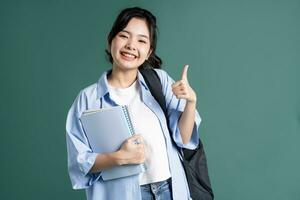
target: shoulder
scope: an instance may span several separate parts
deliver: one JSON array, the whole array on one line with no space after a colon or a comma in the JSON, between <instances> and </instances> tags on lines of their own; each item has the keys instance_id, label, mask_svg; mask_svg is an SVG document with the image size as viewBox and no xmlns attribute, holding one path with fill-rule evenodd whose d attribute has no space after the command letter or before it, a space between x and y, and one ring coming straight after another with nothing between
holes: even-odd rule
<instances>
[{"instance_id":1,"label":"shoulder","mask_svg":"<svg viewBox=\"0 0 300 200\"><path fill-rule=\"evenodd\" d=\"M166 71L162 69L158 69L154 68L154 69L160 78L163 77L169 76L168 75Z\"/></svg>"},{"instance_id":2,"label":"shoulder","mask_svg":"<svg viewBox=\"0 0 300 200\"><path fill-rule=\"evenodd\" d=\"M161 81L162 85L167 85L173 83L174 81L165 70L161 69L154 69L158 75Z\"/></svg>"},{"instance_id":3,"label":"shoulder","mask_svg":"<svg viewBox=\"0 0 300 200\"><path fill-rule=\"evenodd\" d=\"M96 98L97 94L97 90L98 84L96 83L94 83L86 87L79 92L79 95L84 97L88 99L95 98Z\"/></svg>"},{"instance_id":4,"label":"shoulder","mask_svg":"<svg viewBox=\"0 0 300 200\"><path fill-rule=\"evenodd\" d=\"M81 115L82 112L88 109L92 105L94 105L97 100L97 83L95 83L88 86L81 90L80 91L77 95L72 105L71 109L74 109L78 115Z\"/></svg>"}]
</instances>

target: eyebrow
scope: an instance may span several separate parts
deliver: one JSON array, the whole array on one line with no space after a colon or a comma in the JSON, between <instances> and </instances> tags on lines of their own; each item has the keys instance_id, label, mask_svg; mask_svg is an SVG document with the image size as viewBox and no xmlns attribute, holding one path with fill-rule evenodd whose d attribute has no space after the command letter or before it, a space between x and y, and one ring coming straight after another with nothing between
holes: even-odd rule
<instances>
[{"instance_id":1,"label":"eyebrow","mask_svg":"<svg viewBox=\"0 0 300 200\"><path fill-rule=\"evenodd\" d=\"M148 36L142 34L138 34L138 36L145 37L143 38L149 39ZM130 34L132 33L126 30L122 30L121 32L125 32L129 34Z\"/></svg>"}]
</instances>

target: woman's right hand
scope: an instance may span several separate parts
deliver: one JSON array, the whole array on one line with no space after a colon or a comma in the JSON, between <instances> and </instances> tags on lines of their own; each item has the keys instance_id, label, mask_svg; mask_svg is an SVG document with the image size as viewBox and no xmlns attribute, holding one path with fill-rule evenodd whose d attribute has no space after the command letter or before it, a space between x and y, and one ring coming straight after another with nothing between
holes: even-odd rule
<instances>
[{"instance_id":1,"label":"woman's right hand","mask_svg":"<svg viewBox=\"0 0 300 200\"><path fill-rule=\"evenodd\" d=\"M140 134L136 134L124 141L119 151L120 152L122 156L121 155L122 158L120 162L120 165L129 164L139 164L144 162L145 160L145 150L144 146L143 139ZM138 145L137 143L138 141Z\"/></svg>"}]
</instances>

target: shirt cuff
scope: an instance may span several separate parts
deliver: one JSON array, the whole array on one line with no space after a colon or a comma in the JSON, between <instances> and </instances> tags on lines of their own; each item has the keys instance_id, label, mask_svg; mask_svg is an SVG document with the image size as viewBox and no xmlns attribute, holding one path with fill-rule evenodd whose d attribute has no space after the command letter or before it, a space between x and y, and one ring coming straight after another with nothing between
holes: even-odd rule
<instances>
[{"instance_id":1,"label":"shirt cuff","mask_svg":"<svg viewBox=\"0 0 300 200\"><path fill-rule=\"evenodd\" d=\"M187 144L183 144L183 143L179 127L179 120L182 113L181 111L172 111L176 113L171 114L178 120L178 123L174 123L176 127L172 127L173 130L175 130L173 136L175 143L176 141L177 146L181 148L192 149L196 149L199 143L199 140L198 129L200 125L201 121L201 119L197 111L196 112L195 117L195 121L192 133L190 140Z\"/></svg>"},{"instance_id":2,"label":"shirt cuff","mask_svg":"<svg viewBox=\"0 0 300 200\"><path fill-rule=\"evenodd\" d=\"M101 176L101 172L93 173L89 173L92 166L93 166L97 156L97 153L86 152L79 155L78 154L77 161L79 166L80 172L81 170L82 175L77 176L77 178L75 178L72 185L73 189L83 189L87 188L92 185L95 181L99 180L100 176Z\"/></svg>"}]
</instances>

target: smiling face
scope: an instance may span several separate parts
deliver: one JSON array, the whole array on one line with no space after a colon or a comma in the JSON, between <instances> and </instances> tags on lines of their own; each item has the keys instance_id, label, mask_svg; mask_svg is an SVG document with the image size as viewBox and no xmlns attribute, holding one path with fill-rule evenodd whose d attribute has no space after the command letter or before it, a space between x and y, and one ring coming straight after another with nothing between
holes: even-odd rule
<instances>
[{"instance_id":1,"label":"smiling face","mask_svg":"<svg viewBox=\"0 0 300 200\"><path fill-rule=\"evenodd\" d=\"M149 57L151 53L150 46L150 41L149 30L147 26L146 21L141 19L136 18L132 18L124 29L117 34L113 39L110 47L111 53L113 60L113 68L128 69L136 69Z\"/></svg>"}]
</instances>

